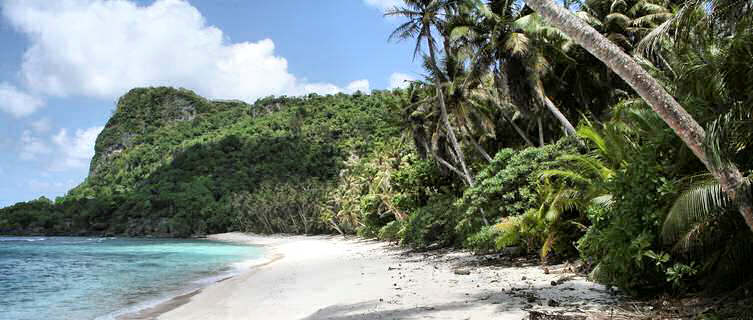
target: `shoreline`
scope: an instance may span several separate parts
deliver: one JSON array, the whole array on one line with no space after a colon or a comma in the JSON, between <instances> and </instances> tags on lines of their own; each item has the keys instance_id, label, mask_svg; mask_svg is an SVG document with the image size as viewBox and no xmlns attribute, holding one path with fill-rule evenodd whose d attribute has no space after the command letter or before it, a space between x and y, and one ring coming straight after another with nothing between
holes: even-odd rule
<instances>
[{"instance_id":1,"label":"shoreline","mask_svg":"<svg viewBox=\"0 0 753 320\"><path fill-rule=\"evenodd\" d=\"M160 315L166 313L187 303L195 296L199 294L207 287L223 282L239 275L253 272L258 268L273 263L278 260L284 258L281 254L273 252L273 250L265 249L262 257L258 259L249 260L231 264L233 265L250 261L262 261L240 269L241 271L231 274L221 274L205 279L213 279L196 288L188 289L181 293L176 293L176 295L166 297L153 304L149 304L145 302L146 306L135 310L118 314L112 315L113 319L118 320L138 320L155 319ZM248 241L249 239L232 240L224 237L222 233L218 235L209 235L200 239L240 244L263 248L268 247L268 244L255 243ZM204 279L197 280L203 282Z\"/></svg>"},{"instance_id":2,"label":"shoreline","mask_svg":"<svg viewBox=\"0 0 753 320\"><path fill-rule=\"evenodd\" d=\"M316 320L321 319L527 319L530 312L577 316L576 319L594 318L614 310L620 299L603 286L588 281L581 275L569 273L566 265L543 267L507 257L476 256L464 251L444 250L417 253L395 247L383 242L334 236L264 236L229 233L209 236L210 240L227 241L265 247L265 257L273 258L265 263L192 292L172 299L155 307L119 319L247 319L251 318Z\"/></svg>"}]
</instances>

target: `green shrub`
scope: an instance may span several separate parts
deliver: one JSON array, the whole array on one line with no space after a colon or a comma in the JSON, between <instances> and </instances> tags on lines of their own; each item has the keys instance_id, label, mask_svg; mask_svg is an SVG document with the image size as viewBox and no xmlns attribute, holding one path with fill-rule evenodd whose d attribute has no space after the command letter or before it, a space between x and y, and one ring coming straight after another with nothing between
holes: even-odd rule
<instances>
[{"instance_id":1,"label":"green shrub","mask_svg":"<svg viewBox=\"0 0 753 320\"><path fill-rule=\"evenodd\" d=\"M500 235L501 231L497 228L496 224L492 226L485 226L481 228L481 230L471 235L465 239L464 243L464 247L472 250L476 253L482 254L486 253L495 252L499 250L497 246L497 239Z\"/></svg>"},{"instance_id":2,"label":"green shrub","mask_svg":"<svg viewBox=\"0 0 753 320\"><path fill-rule=\"evenodd\" d=\"M546 223L540 218L535 210L530 210L525 213L526 214L501 218L497 224L489 226L482 227L480 231L468 237L465 242L464 245L478 253L497 252L512 246L518 246L525 252L529 253L534 252L543 245L544 240L546 236Z\"/></svg>"},{"instance_id":3,"label":"green shrub","mask_svg":"<svg viewBox=\"0 0 753 320\"><path fill-rule=\"evenodd\" d=\"M578 241L578 248L585 259L591 260L597 265L592 276L600 282L629 290L654 287L663 285L664 279L663 261L656 261L659 256L653 252L659 247L658 235L665 208L662 204L667 202L661 198L659 190L663 183L661 167L656 151L649 147L644 147L639 154L628 162L623 170L619 170L613 178L605 186L614 197L614 204L607 208L594 207L588 214L591 224L586 234Z\"/></svg>"},{"instance_id":4,"label":"green shrub","mask_svg":"<svg viewBox=\"0 0 753 320\"><path fill-rule=\"evenodd\" d=\"M401 222L397 221L391 221L381 228L378 233L378 237L380 240L391 241L398 241L402 238L403 232L403 226Z\"/></svg>"},{"instance_id":5,"label":"green shrub","mask_svg":"<svg viewBox=\"0 0 753 320\"><path fill-rule=\"evenodd\" d=\"M404 225L405 229L401 244L413 246L419 248L424 248L434 244L445 246L457 244L459 239L454 232L454 226L456 225L459 211L453 204L455 199L444 195L443 197L431 199L427 205L418 209L409 216Z\"/></svg>"},{"instance_id":6,"label":"green shrub","mask_svg":"<svg viewBox=\"0 0 753 320\"><path fill-rule=\"evenodd\" d=\"M537 187L540 182L537 173L543 170L560 167L561 163L558 159L560 155L576 152L577 146L574 140L566 138L561 140L556 144L542 147L532 147L521 150L503 149L498 152L492 162L478 174L476 186L467 189L456 205L463 210L463 214L454 231L465 239L479 232L485 223L484 219L493 224L506 217L520 216L533 209L539 209L541 201L537 192Z\"/></svg>"}]
</instances>

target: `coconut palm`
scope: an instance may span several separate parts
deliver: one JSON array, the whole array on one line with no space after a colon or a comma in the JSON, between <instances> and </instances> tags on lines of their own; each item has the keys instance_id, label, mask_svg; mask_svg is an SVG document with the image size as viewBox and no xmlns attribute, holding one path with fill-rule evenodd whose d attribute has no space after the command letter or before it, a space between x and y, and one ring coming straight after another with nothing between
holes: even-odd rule
<instances>
[{"instance_id":1,"label":"coconut palm","mask_svg":"<svg viewBox=\"0 0 753 320\"><path fill-rule=\"evenodd\" d=\"M704 34L712 34L722 37L748 31L753 21L753 2L741 0L682 0L677 2L679 6L671 16L655 28L642 39L638 48L645 53L650 53L654 51L658 51L669 43L671 45L682 45L688 38L698 34L699 27L703 27Z\"/></svg>"},{"instance_id":2,"label":"coconut palm","mask_svg":"<svg viewBox=\"0 0 753 320\"><path fill-rule=\"evenodd\" d=\"M662 227L662 240L680 257L690 255L701 260L703 271L711 274L712 278L737 281L741 277L750 277L745 266L753 257L753 236L742 226L744 222L734 211L738 206L723 189L721 184L709 173L682 179L679 183L688 185L677 198L668 213ZM708 151L716 165L723 166L731 162L731 158L737 157L736 153L748 153L740 149L748 142L753 132L750 126L753 122L753 117L749 110L736 110L721 116L710 124L707 137ZM753 191L751 187L752 177L746 176L740 190L749 196Z\"/></svg>"},{"instance_id":3,"label":"coconut palm","mask_svg":"<svg viewBox=\"0 0 753 320\"><path fill-rule=\"evenodd\" d=\"M575 134L575 128L546 94L544 88L543 79L550 70L550 60L552 48L562 46L568 40L557 30L549 27L542 23L538 16L510 1L492 1L488 4L477 1L470 1L478 13L478 17L462 21L451 26L453 38L475 54L474 67L477 77L491 71L502 75L493 79L503 82L495 85L501 91L500 95L511 99L507 101L517 106L529 117L535 118L539 129L539 141L543 144L543 129L541 123L541 118L546 110L558 120L567 134ZM558 48L553 51L562 51Z\"/></svg>"},{"instance_id":4,"label":"coconut palm","mask_svg":"<svg viewBox=\"0 0 753 320\"><path fill-rule=\"evenodd\" d=\"M406 105L405 112L407 118L410 125L415 143L420 154L430 154L433 159L443 167L457 174L462 180L467 182L465 173L452 164L454 154L451 146L447 144L446 126L442 122L439 113L436 92L436 87L431 82L417 81L413 81L409 87L410 99L410 103Z\"/></svg>"},{"instance_id":5,"label":"coconut palm","mask_svg":"<svg viewBox=\"0 0 753 320\"><path fill-rule=\"evenodd\" d=\"M583 21L578 18L565 8L561 7L550 0L526 0L527 4L533 8L555 26L559 28L575 41L602 61L613 71L629 84L675 132L720 183L722 188L729 197L738 203L739 211L749 228L753 232L753 200L748 193L740 191L745 185L742 173L734 165L718 166L707 157L707 151L705 146L706 132L678 102L649 74L633 59L624 52L620 48Z\"/></svg>"},{"instance_id":6,"label":"coconut palm","mask_svg":"<svg viewBox=\"0 0 753 320\"><path fill-rule=\"evenodd\" d=\"M436 40L434 36L435 32L445 35L447 31L443 28L445 13L452 9L454 1L444 0L406 0L403 7L397 7L387 10L385 16L399 16L409 20L397 27L390 36L390 40L400 40L415 39L416 43L414 54L414 59L421 50L421 43L425 41L429 52L428 65L430 71L436 75L442 74L438 70ZM474 185L474 180L466 164L463 152L457 139L454 130L450 124L444 97L441 86L447 79L435 78L434 81L439 85L435 89L440 110L441 121L445 125L449 139L453 147L454 154L461 166L465 181L470 185Z\"/></svg>"},{"instance_id":7,"label":"coconut palm","mask_svg":"<svg viewBox=\"0 0 753 320\"><path fill-rule=\"evenodd\" d=\"M617 44L626 51L631 51L642 38L664 22L674 16L664 1L650 0L586 0L576 14L582 19L588 21L590 25L603 34L611 41Z\"/></svg>"}]
</instances>

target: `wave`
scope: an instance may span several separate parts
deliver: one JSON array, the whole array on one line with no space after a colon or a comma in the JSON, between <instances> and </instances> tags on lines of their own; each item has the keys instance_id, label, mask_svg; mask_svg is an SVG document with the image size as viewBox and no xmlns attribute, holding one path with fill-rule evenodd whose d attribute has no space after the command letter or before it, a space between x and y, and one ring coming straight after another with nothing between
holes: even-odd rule
<instances>
[{"instance_id":1,"label":"wave","mask_svg":"<svg viewBox=\"0 0 753 320\"><path fill-rule=\"evenodd\" d=\"M116 320L128 315L135 315L169 302L174 299L185 295L192 294L203 287L192 287L184 290L172 292L153 299L142 302L110 313L106 315L95 318L95 320Z\"/></svg>"},{"instance_id":2,"label":"wave","mask_svg":"<svg viewBox=\"0 0 753 320\"><path fill-rule=\"evenodd\" d=\"M165 294L153 299L142 302L97 318L94 320L115 320L124 316L137 315L150 309L156 308L177 298L194 293L213 284L238 275L246 271L267 263L272 260L262 256L257 258L250 259L230 264L228 269L218 274L202 278L189 282L184 289L165 293Z\"/></svg>"},{"instance_id":3,"label":"wave","mask_svg":"<svg viewBox=\"0 0 753 320\"><path fill-rule=\"evenodd\" d=\"M0 237L0 242L32 242L48 240L47 238L41 237L37 238L21 237Z\"/></svg>"}]
</instances>

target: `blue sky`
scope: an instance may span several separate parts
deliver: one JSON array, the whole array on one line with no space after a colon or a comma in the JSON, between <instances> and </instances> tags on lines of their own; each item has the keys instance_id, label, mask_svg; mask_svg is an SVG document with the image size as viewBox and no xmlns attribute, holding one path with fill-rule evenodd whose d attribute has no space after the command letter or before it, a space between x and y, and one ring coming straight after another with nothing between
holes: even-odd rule
<instances>
[{"instance_id":1,"label":"blue sky","mask_svg":"<svg viewBox=\"0 0 753 320\"><path fill-rule=\"evenodd\" d=\"M73 0L59 1L37 0L0 0L0 44L0 206L33 199L43 195L52 198L62 195L86 177L95 139L114 109L118 97L132 87L166 85L185 87L211 98L241 99L252 102L257 98L269 95L365 91L399 86L403 80L420 77L419 64L412 62L412 43L387 43L386 38L399 21L381 16L384 9L396 4L398 0L289 0L267 1L227 0L114 0Z\"/></svg>"}]
</instances>

